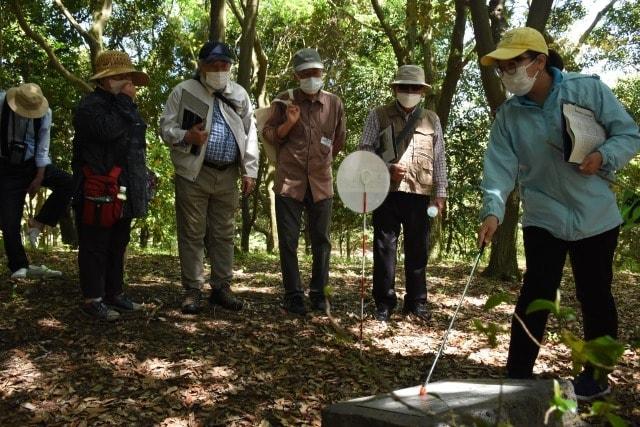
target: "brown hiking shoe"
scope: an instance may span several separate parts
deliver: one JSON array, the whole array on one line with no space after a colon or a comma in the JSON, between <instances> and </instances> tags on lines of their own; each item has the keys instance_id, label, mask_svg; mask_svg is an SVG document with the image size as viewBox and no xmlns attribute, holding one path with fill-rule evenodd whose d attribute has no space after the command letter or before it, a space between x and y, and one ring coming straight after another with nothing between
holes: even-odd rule
<instances>
[{"instance_id":1,"label":"brown hiking shoe","mask_svg":"<svg viewBox=\"0 0 640 427\"><path fill-rule=\"evenodd\" d=\"M202 293L199 289L195 289L187 289L185 298L182 303L181 309L182 313L187 314L196 314L200 312L202 307Z\"/></svg>"},{"instance_id":2,"label":"brown hiking shoe","mask_svg":"<svg viewBox=\"0 0 640 427\"><path fill-rule=\"evenodd\" d=\"M212 288L212 290L209 299L209 303L219 305L226 309L233 311L240 311L243 307L244 304L243 301L235 297L228 284L216 288Z\"/></svg>"}]
</instances>

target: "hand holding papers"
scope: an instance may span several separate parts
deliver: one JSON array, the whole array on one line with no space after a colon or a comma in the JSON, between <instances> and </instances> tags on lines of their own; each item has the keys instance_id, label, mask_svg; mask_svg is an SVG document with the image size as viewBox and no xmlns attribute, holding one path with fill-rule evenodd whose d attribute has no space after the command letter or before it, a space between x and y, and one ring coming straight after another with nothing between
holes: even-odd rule
<instances>
[{"instance_id":1,"label":"hand holding papers","mask_svg":"<svg viewBox=\"0 0 640 427\"><path fill-rule=\"evenodd\" d=\"M202 123L202 128L206 127L206 119L208 115L209 105L186 90L183 90L182 93L179 108L178 122L180 123L181 129L187 130L191 129L194 125Z\"/></svg>"},{"instance_id":2,"label":"hand holding papers","mask_svg":"<svg viewBox=\"0 0 640 427\"><path fill-rule=\"evenodd\" d=\"M572 163L581 164L586 156L591 153L603 143L607 138L605 130L598 122L595 117L593 111L573 104L566 103L562 106L565 123L566 133L569 138L565 138L565 161Z\"/></svg>"}]
</instances>

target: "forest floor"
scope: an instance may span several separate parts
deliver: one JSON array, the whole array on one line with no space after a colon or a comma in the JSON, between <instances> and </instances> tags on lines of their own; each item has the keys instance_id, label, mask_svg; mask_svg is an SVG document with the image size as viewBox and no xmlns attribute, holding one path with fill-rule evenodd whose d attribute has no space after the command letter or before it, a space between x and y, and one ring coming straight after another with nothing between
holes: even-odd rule
<instances>
[{"instance_id":1,"label":"forest floor","mask_svg":"<svg viewBox=\"0 0 640 427\"><path fill-rule=\"evenodd\" d=\"M145 305L142 313L114 323L96 323L82 316L77 308L80 300L75 253L70 251L32 252L33 261L64 271L64 278L46 281L10 281L5 266L0 273L0 425L61 425L258 426L321 425L321 410L331 403L417 385L424 379L465 285L471 265L434 263L429 268L429 305L433 315L428 325L396 312L386 326L372 319L373 304L367 291L363 344L352 338L360 333L359 261L332 260L332 315L339 328L326 316L315 314L303 318L287 314L280 308L282 293L278 257L251 253L237 258L233 288L248 304L239 314L212 307L197 316L182 315L179 308L182 297L178 258L166 255L130 254L127 267L128 294ZM507 332L499 333L496 348L490 348L486 339L473 328L473 320L492 321L508 330L513 305L503 304L488 312L482 308L488 296L502 289L515 297L519 285L478 278L473 281L432 380L503 377L509 337ZM640 424L640 275L617 273L614 286L620 318L620 338L626 348L622 361L611 375L613 398L620 407L617 413L633 425ZM558 342L559 325L551 321L546 345L536 363L536 374L542 378L571 378L569 350ZM566 273L563 285L563 304L576 308L571 275ZM308 284L309 259L302 259L303 280ZM581 404L580 411L586 417L590 408ZM579 323L571 328L581 336ZM398 279L400 297L403 291L402 280Z\"/></svg>"}]
</instances>

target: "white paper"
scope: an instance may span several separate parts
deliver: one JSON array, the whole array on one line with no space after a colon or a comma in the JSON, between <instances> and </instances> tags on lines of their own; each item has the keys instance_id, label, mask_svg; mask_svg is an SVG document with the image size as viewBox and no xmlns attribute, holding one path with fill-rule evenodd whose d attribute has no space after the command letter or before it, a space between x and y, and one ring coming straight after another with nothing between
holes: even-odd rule
<instances>
[{"instance_id":1,"label":"white paper","mask_svg":"<svg viewBox=\"0 0 640 427\"><path fill-rule=\"evenodd\" d=\"M563 113L566 123L566 128L572 142L572 149L568 161L572 163L580 164L588 154L590 154L606 140L606 131L597 121L594 114L591 110L567 103L563 105Z\"/></svg>"}]
</instances>

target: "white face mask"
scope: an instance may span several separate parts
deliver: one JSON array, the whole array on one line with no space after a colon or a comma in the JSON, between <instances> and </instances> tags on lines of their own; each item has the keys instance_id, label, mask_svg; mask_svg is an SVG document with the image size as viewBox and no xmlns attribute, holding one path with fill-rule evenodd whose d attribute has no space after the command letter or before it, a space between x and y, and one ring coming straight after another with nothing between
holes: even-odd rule
<instances>
[{"instance_id":1,"label":"white face mask","mask_svg":"<svg viewBox=\"0 0 640 427\"><path fill-rule=\"evenodd\" d=\"M422 98L422 94L418 93L397 92L396 97L398 101L403 107L408 108L412 108L416 106L420 102Z\"/></svg>"},{"instance_id":2,"label":"white face mask","mask_svg":"<svg viewBox=\"0 0 640 427\"><path fill-rule=\"evenodd\" d=\"M311 95L315 94L322 89L323 85L323 79L319 77L309 77L311 78L300 79L300 89L307 94Z\"/></svg>"},{"instance_id":3,"label":"white face mask","mask_svg":"<svg viewBox=\"0 0 640 427\"><path fill-rule=\"evenodd\" d=\"M112 94L116 95L120 93L126 84L130 83L131 81L126 79L122 80L115 80L111 79L109 83L110 88L109 90Z\"/></svg>"},{"instance_id":4,"label":"white face mask","mask_svg":"<svg viewBox=\"0 0 640 427\"><path fill-rule=\"evenodd\" d=\"M539 70L533 77L528 77L527 70L535 61L534 59L531 63L517 67L516 72L512 75L505 73L502 75L501 80L506 90L517 96L522 96L528 94L535 83Z\"/></svg>"},{"instance_id":5,"label":"white face mask","mask_svg":"<svg viewBox=\"0 0 640 427\"><path fill-rule=\"evenodd\" d=\"M208 86L214 90L220 90L224 89L227 85L229 81L229 71L221 71L217 72L205 72L205 81Z\"/></svg>"}]
</instances>

